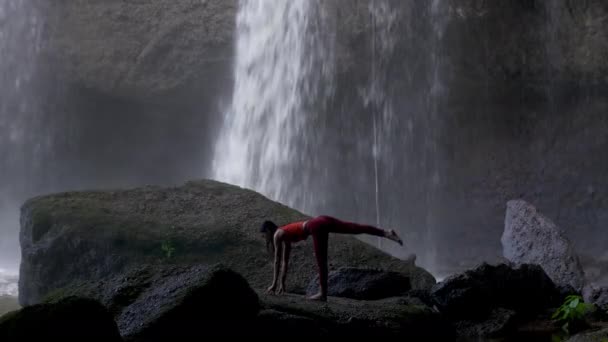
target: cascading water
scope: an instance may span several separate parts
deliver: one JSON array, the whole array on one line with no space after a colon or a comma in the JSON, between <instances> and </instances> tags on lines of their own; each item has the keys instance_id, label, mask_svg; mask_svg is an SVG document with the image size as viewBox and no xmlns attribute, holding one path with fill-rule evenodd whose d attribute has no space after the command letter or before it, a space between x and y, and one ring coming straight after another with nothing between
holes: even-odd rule
<instances>
[{"instance_id":1,"label":"cascading water","mask_svg":"<svg viewBox=\"0 0 608 342\"><path fill-rule=\"evenodd\" d=\"M369 109L372 119L372 133L373 137L372 154L374 165L375 206L376 222L377 227L383 225L380 200L380 185L381 177L379 168L380 162L389 163L391 159L382 148L391 142L383 141L385 136L390 136L387 131L391 129L393 116L392 105L387 95L388 91L387 76L385 71L394 49L396 42L396 36L391 32L394 27L397 16L397 12L391 9L388 0L378 0L369 3L371 34L371 59L370 82L363 95L365 107ZM383 238L377 238L377 247L382 248Z\"/></svg>"},{"instance_id":2,"label":"cascading water","mask_svg":"<svg viewBox=\"0 0 608 342\"><path fill-rule=\"evenodd\" d=\"M32 176L40 166L42 157L46 152L49 143L43 133L45 124L41 119L37 100L35 75L41 39L41 28L42 24L40 14L33 1L25 0L0 0L0 294L16 292L15 277L9 274L15 274L19 262L18 223L19 204L33 192L36 185Z\"/></svg>"},{"instance_id":3,"label":"cascading water","mask_svg":"<svg viewBox=\"0 0 608 342\"><path fill-rule=\"evenodd\" d=\"M440 100L444 92L441 76L441 64L442 62L440 49L445 27L445 13L440 0L433 0L430 4L431 37L430 58L431 61L429 90L428 91L428 115L426 119L426 126L429 132L433 132L432 127L437 121ZM435 200L436 187L439 185L440 180L436 162L437 148L434 137L426 138L425 145L426 152L425 156L430 178L426 199L427 207L432 207ZM435 233L436 224L434 218L434 214L429 210L427 210L426 221L426 227L427 263L431 268L436 269L436 252L435 243L436 238Z\"/></svg>"},{"instance_id":4,"label":"cascading water","mask_svg":"<svg viewBox=\"0 0 608 342\"><path fill-rule=\"evenodd\" d=\"M306 127L313 114L308 112L310 101L321 102L331 88L331 50L323 48L319 37L318 20L323 17L317 1L303 0L284 0L270 1L242 0L240 4L237 20L237 30L235 80L232 103L226 114L216 147L212 172L215 179L254 189L270 197L302 210L309 210L312 196L305 191L309 184L306 172L300 172L300 168L314 163L314 156L306 155L304 147L315 138Z\"/></svg>"},{"instance_id":5,"label":"cascading water","mask_svg":"<svg viewBox=\"0 0 608 342\"><path fill-rule=\"evenodd\" d=\"M347 219L374 222L381 226L399 229L403 233L416 235L421 226L410 224L403 209L412 211L412 204L402 202L411 198L410 192L417 192L424 185L401 180L405 174L418 174L418 164L408 171L404 161L422 159L424 165L432 160L432 136L422 147L425 158L406 158L402 152L418 150L411 137L417 124L424 130L432 130L433 115L416 123L430 109L427 104L433 102L429 96L424 106L400 108L397 116L394 100L401 96L391 77L395 64L395 49L400 38L397 26L402 4L388 0L371 1L364 9L369 19L368 77L363 79L365 83L345 85L359 90L333 98L337 71L331 46L332 28L322 27L326 2L301 0L269 2L241 0L237 20L235 80L232 102L226 113L215 149L212 178L257 190L274 199L311 214L335 214ZM382 245L381 241L365 239L401 258L414 251L420 254L425 265L434 251L419 244L431 244L432 228L428 228L426 238L416 237L416 242L405 250L395 245ZM440 86L437 67L430 71L430 90L424 92L425 96ZM432 195L427 195L425 210L431 215ZM324 103L331 103L331 110L323 110ZM366 118L360 117L357 111L365 113Z\"/></svg>"}]
</instances>

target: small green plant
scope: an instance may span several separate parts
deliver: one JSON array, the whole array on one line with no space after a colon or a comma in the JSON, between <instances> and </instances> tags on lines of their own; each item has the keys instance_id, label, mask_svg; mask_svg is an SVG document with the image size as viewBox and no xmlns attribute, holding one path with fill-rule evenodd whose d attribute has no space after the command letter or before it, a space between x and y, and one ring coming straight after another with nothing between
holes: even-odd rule
<instances>
[{"instance_id":1,"label":"small green plant","mask_svg":"<svg viewBox=\"0 0 608 342\"><path fill-rule=\"evenodd\" d=\"M167 240L162 242L161 249L163 253L166 258L167 259L171 259L173 255L175 252L175 248L173 245L171 241Z\"/></svg>"},{"instance_id":2,"label":"small green plant","mask_svg":"<svg viewBox=\"0 0 608 342\"><path fill-rule=\"evenodd\" d=\"M552 316L552 318L562 325L562 328L566 333L571 334L584 329L589 325L586 321L585 315L595 307L591 304L584 303L582 297L575 295L571 295L566 297L565 301Z\"/></svg>"}]
</instances>

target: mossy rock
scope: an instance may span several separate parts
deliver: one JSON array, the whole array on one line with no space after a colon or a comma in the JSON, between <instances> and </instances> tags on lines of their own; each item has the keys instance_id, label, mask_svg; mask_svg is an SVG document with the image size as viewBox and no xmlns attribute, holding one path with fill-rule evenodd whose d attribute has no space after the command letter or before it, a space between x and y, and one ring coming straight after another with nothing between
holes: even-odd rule
<instances>
[{"instance_id":1,"label":"mossy rock","mask_svg":"<svg viewBox=\"0 0 608 342\"><path fill-rule=\"evenodd\" d=\"M244 276L253 288L260 289L269 286L272 273L272 259L258 230L262 222L269 219L280 225L308 218L304 214L273 201L253 191L210 180L188 182L178 187L145 187L128 190L73 192L37 197L26 202L22 207L21 230L22 263L19 288L20 302L25 305L38 303L53 291L86 281L98 281L112 275L120 274L135 265L176 265L181 266L222 264ZM436 282L432 275L408 261L399 260L351 236L335 235L330 238L329 262L331 270L343 267L373 268L401 272L410 278L413 288L429 288ZM292 252L292 262L288 282L288 292L304 293L310 280L316 276L316 265L313 255L312 241L295 245ZM168 256L167 245L173 251Z\"/></svg>"}]
</instances>

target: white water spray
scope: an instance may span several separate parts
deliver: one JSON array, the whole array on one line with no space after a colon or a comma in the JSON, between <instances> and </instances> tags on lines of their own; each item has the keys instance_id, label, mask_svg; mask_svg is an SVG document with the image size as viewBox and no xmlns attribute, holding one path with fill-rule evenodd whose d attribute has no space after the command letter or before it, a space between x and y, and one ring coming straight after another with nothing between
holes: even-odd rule
<instances>
[{"instance_id":1,"label":"white water spray","mask_svg":"<svg viewBox=\"0 0 608 342\"><path fill-rule=\"evenodd\" d=\"M306 193L306 180L298 171L298 166L309 161L299 148L312 138L305 128L309 118L306 109L307 101L321 101L323 96L320 84L331 84L332 71L328 67L331 63L331 51L321 48L319 31L314 25L319 18L321 10L316 1L306 0L274 0L270 1L244 0L240 4L237 20L237 35L235 81L232 103L225 116L225 120L216 146L212 172L215 179L257 190L271 198L303 210L307 208L306 202L292 195Z\"/></svg>"},{"instance_id":2,"label":"white water spray","mask_svg":"<svg viewBox=\"0 0 608 342\"><path fill-rule=\"evenodd\" d=\"M44 132L45 124L40 117L41 112L38 101L36 75L37 59L40 51L42 22L40 13L36 6L37 2L29 0L0 0L0 266L10 271L0 270L0 294L16 294L16 271L19 261L18 222L19 204L31 194L35 186L32 176L41 166L41 161L48 148L46 136Z\"/></svg>"},{"instance_id":3,"label":"white water spray","mask_svg":"<svg viewBox=\"0 0 608 342\"><path fill-rule=\"evenodd\" d=\"M387 134L394 113L389 99L387 95L387 77L379 72L385 70L388 62L393 53L396 42L396 36L391 32L398 16L386 0L371 1L368 8L370 15L371 37L371 68L370 83L364 93L364 102L366 107L370 109L372 117L373 140L372 153L374 168L374 181L376 225L380 227L383 223L381 219L380 188L380 165L383 157L383 142L381 138ZM378 248L382 248L383 239L378 237L377 243ZM389 160L391 156L386 156Z\"/></svg>"}]
</instances>

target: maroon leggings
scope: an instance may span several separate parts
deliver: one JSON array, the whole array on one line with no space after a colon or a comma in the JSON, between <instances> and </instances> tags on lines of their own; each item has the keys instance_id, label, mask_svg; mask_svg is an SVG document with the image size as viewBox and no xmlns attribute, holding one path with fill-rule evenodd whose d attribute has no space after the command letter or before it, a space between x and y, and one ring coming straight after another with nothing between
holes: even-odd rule
<instances>
[{"instance_id":1,"label":"maroon leggings","mask_svg":"<svg viewBox=\"0 0 608 342\"><path fill-rule=\"evenodd\" d=\"M320 216L309 220L306 224L306 228L313 237L314 249L319 271L319 280L322 293L327 294L328 262L328 241L329 233L348 234L365 234L377 236L384 236L384 231L376 227L349 222L342 221L332 217L326 216Z\"/></svg>"}]
</instances>

